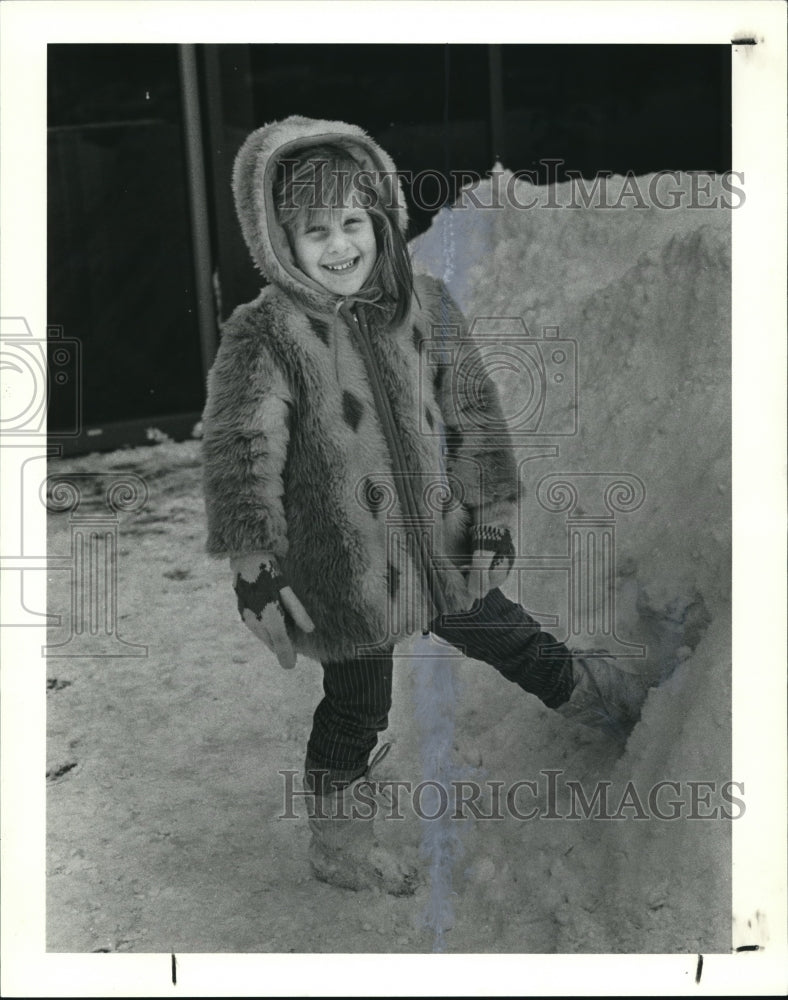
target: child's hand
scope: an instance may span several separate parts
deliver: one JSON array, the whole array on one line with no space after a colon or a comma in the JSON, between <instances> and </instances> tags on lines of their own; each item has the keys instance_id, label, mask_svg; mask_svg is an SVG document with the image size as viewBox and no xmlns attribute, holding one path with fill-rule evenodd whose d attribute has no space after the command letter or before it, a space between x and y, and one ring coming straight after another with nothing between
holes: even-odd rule
<instances>
[{"instance_id":1,"label":"child's hand","mask_svg":"<svg viewBox=\"0 0 788 1000\"><path fill-rule=\"evenodd\" d=\"M476 550L473 554L468 573L467 580L468 591L474 600L482 600L490 590L501 586L509 576L510 568L510 563L502 557L483 550Z\"/></svg>"},{"instance_id":2,"label":"child's hand","mask_svg":"<svg viewBox=\"0 0 788 1000\"><path fill-rule=\"evenodd\" d=\"M273 554L263 552L231 560L235 590L238 600L238 608L242 619L249 629L274 652L283 668L292 669L296 663L296 654L287 632L285 624L285 612L289 613L297 627L307 632L314 631L314 624L303 606L290 587L286 583Z\"/></svg>"}]
</instances>

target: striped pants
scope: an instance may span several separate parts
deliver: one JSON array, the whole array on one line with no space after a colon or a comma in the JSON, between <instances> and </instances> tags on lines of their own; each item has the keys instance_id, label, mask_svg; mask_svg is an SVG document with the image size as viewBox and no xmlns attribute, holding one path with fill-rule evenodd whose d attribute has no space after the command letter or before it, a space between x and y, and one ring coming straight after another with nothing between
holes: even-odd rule
<instances>
[{"instance_id":1,"label":"striped pants","mask_svg":"<svg viewBox=\"0 0 788 1000\"><path fill-rule=\"evenodd\" d=\"M324 662L324 697L316 709L307 749L306 774L308 782L319 791L327 791L327 783L346 783L363 774L378 733L386 729L391 705L393 661L392 651L388 651L337 662ZM464 652L468 657L489 663L507 679L539 698L550 708L556 708L569 699L574 685L571 653L551 635L542 631L540 625L518 604L508 600L499 589L493 589L467 613L442 616L431 623L430 631Z\"/></svg>"}]
</instances>

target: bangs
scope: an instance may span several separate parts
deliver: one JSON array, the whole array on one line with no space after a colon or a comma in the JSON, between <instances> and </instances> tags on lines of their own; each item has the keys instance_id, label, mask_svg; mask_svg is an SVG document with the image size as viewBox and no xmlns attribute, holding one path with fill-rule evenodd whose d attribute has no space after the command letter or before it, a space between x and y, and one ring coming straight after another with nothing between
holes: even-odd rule
<instances>
[{"instance_id":1,"label":"bangs","mask_svg":"<svg viewBox=\"0 0 788 1000\"><path fill-rule=\"evenodd\" d=\"M302 159L291 160L283 159L278 165L278 176L275 194L275 201L280 223L287 228L293 227L302 216L306 226L325 220L327 214L346 208L369 209L374 201L370 196L371 190L362 186L362 166L348 154L313 149Z\"/></svg>"}]
</instances>

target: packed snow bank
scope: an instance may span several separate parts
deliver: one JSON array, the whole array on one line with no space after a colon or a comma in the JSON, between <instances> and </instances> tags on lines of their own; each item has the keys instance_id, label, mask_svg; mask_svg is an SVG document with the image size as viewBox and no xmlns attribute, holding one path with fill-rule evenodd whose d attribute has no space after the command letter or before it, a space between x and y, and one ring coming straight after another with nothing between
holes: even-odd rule
<instances>
[{"instance_id":1,"label":"packed snow bank","mask_svg":"<svg viewBox=\"0 0 788 1000\"><path fill-rule=\"evenodd\" d=\"M532 773L519 773L502 759L495 777L531 777L543 767L565 767L567 779L582 777L592 791L597 781L611 779L620 791L629 780L642 795L661 781L679 782L685 811L717 819L636 821L634 807L627 822L545 824L520 830L521 849L549 853L538 892L555 895L555 950L727 950L730 938L730 827L717 808L692 806L690 781L713 782L716 806L730 771L730 209L637 207L574 209L545 207L572 202L570 184L547 189L516 181L513 198L501 209L467 206L443 213L413 247L416 266L444 279L477 331L484 317L522 317L532 338L546 346L557 325L560 339L577 342L576 433L550 434L567 428L568 403L542 434L518 435L522 458L520 556L559 556L567 551L567 517L611 516L598 490L621 474L643 487L642 504L615 512L616 636L646 646L649 668L657 674L669 643L683 641L695 651L664 686L652 691L623 757L616 763L589 753L566 760L552 743L519 759ZM508 589L532 610L559 615L558 633L566 636L569 605L561 573L525 573ZM541 390L515 360L498 380L508 402L551 389L549 361ZM572 510L546 510L539 484L548 475L574 484L580 494ZM502 718L497 738L515 752L523 746L524 713L514 711ZM491 204L493 180L474 191L476 203ZM608 204L619 199L624 179L608 181ZM693 181L685 175L678 186L687 205ZM716 182L703 203L726 196ZM534 749L539 719L530 719L529 742ZM501 354L501 341L486 348L492 360ZM510 174L494 179L506 191ZM647 192L652 178L641 178L638 187Z\"/></svg>"}]
</instances>

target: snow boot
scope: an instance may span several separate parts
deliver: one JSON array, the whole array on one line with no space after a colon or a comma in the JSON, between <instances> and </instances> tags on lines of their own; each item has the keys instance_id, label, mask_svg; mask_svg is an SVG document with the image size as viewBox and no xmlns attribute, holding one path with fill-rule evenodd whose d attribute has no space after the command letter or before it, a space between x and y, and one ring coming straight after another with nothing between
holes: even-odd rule
<instances>
[{"instance_id":1,"label":"snow boot","mask_svg":"<svg viewBox=\"0 0 788 1000\"><path fill-rule=\"evenodd\" d=\"M309 858L313 875L319 880L336 887L357 891L376 887L394 896L409 896L415 892L421 882L416 864L383 845L375 832L374 817L379 808L391 805L380 797L375 785L370 779L371 770L388 752L391 744L385 744L374 757L363 774L345 786L327 794L309 796L308 801L310 835Z\"/></svg>"},{"instance_id":2,"label":"snow boot","mask_svg":"<svg viewBox=\"0 0 788 1000\"><path fill-rule=\"evenodd\" d=\"M621 667L613 656L596 654L591 656L573 652L572 666L575 685L569 700L557 708L558 712L568 719L586 726L602 729L618 742L624 744L638 720L649 689L649 684L645 679Z\"/></svg>"},{"instance_id":3,"label":"snow boot","mask_svg":"<svg viewBox=\"0 0 788 1000\"><path fill-rule=\"evenodd\" d=\"M649 657L639 667L634 660L619 659L605 651L572 651L572 666L575 685L569 700L556 709L567 718L584 725L602 729L620 744L624 744L638 720L650 688L658 686L668 679L697 646L711 619L701 594L695 593L687 600L678 599L670 606L657 612L648 607L644 600L639 602L639 611L648 635Z\"/></svg>"}]
</instances>

